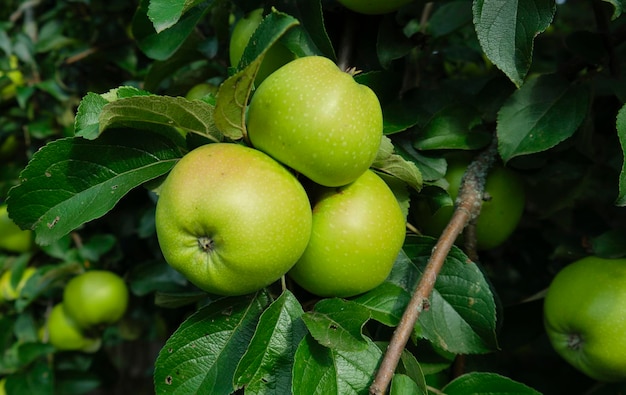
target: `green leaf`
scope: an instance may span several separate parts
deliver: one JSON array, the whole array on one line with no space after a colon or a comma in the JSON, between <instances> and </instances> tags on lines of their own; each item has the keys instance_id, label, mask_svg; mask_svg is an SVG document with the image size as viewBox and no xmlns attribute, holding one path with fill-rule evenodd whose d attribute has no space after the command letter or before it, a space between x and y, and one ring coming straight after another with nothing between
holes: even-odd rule
<instances>
[{"instance_id":1,"label":"green leaf","mask_svg":"<svg viewBox=\"0 0 626 395\"><path fill-rule=\"evenodd\" d=\"M497 349L496 328L496 308L492 292L482 272L459 248L453 246L438 277L427 308L421 314L418 322L420 335L440 348L450 352L468 354L489 352ZM408 292L412 292L423 272L435 244L436 240L429 237L412 237L407 239L400 257L396 262L387 281L403 288Z\"/></svg>"},{"instance_id":2,"label":"green leaf","mask_svg":"<svg viewBox=\"0 0 626 395\"><path fill-rule=\"evenodd\" d=\"M235 386L240 387L245 386L245 394L285 394L290 393L292 378L293 356L300 342L308 332L301 318L304 313L300 304L291 292L286 291L262 313L253 337L247 350L238 365L235 374Z\"/></svg>"},{"instance_id":3,"label":"green leaf","mask_svg":"<svg viewBox=\"0 0 626 395\"><path fill-rule=\"evenodd\" d=\"M222 136L217 129L213 120L213 107L205 102L198 100L191 101L181 97L153 96L139 96L115 101L104 106L100 115L99 122L100 132L110 128L125 128L144 129L156 132L161 132L171 138L176 140L181 147L185 145L183 137L190 132L206 137L215 142L222 141Z\"/></svg>"},{"instance_id":4,"label":"green leaf","mask_svg":"<svg viewBox=\"0 0 626 395\"><path fill-rule=\"evenodd\" d=\"M79 104L75 119L75 136L92 140L98 137L101 131L99 122L100 115L106 105L111 102L124 98L150 95L149 92L137 89L133 87L125 86L113 89L106 93L102 94L98 94L90 92L85 95Z\"/></svg>"},{"instance_id":5,"label":"green leaf","mask_svg":"<svg viewBox=\"0 0 626 395\"><path fill-rule=\"evenodd\" d=\"M430 157L415 150L410 141L406 139L401 139L396 142L395 148L398 154L405 158L407 158L416 164L424 180L429 181L433 181L441 179L446 174L447 164L446 159L440 156L436 157Z\"/></svg>"},{"instance_id":6,"label":"green leaf","mask_svg":"<svg viewBox=\"0 0 626 395\"><path fill-rule=\"evenodd\" d=\"M388 326L393 327L397 326L410 299L410 293L405 290L401 287L388 282L385 282L374 289L353 299L353 301L367 308L370 312L371 318Z\"/></svg>"},{"instance_id":7,"label":"green leaf","mask_svg":"<svg viewBox=\"0 0 626 395\"><path fill-rule=\"evenodd\" d=\"M238 68L240 71L226 80L219 88L215 110L215 126L226 136L234 141L246 136L245 118L248 99L251 93L256 75L267 50L290 28L297 25L298 21L289 15L274 11L264 18L248 42L253 44L246 47Z\"/></svg>"},{"instance_id":8,"label":"green leaf","mask_svg":"<svg viewBox=\"0 0 626 395\"><path fill-rule=\"evenodd\" d=\"M165 60L174 54L177 50L193 32L197 24L205 15L210 9L211 2L202 2L197 6L190 9L173 25L169 28L158 33L148 15L148 0L143 0L137 10L133 19L132 28L133 35L139 48L149 57L156 60Z\"/></svg>"},{"instance_id":9,"label":"green leaf","mask_svg":"<svg viewBox=\"0 0 626 395\"><path fill-rule=\"evenodd\" d=\"M440 7L436 8L429 20L428 27L428 32L434 37L441 37L451 33L472 22L472 3L468 1L450 1L452 2L442 3Z\"/></svg>"},{"instance_id":10,"label":"green leaf","mask_svg":"<svg viewBox=\"0 0 626 395\"><path fill-rule=\"evenodd\" d=\"M357 303L337 298L323 299L315 305L314 311L305 313L303 319L312 336L323 346L338 350L349 351L356 351L366 349L368 345L362 333L363 327L370 317L369 311Z\"/></svg>"},{"instance_id":11,"label":"green leaf","mask_svg":"<svg viewBox=\"0 0 626 395\"><path fill-rule=\"evenodd\" d=\"M615 204L621 207L626 206L626 104L619 110L616 121L617 134L621 146L623 157L622 166L619 178L619 190L617 200Z\"/></svg>"},{"instance_id":12,"label":"green leaf","mask_svg":"<svg viewBox=\"0 0 626 395\"><path fill-rule=\"evenodd\" d=\"M15 373L8 377L5 386L6 394L23 395L37 394L40 395L54 395L54 375L51 364L44 360L40 360L28 369Z\"/></svg>"},{"instance_id":13,"label":"green leaf","mask_svg":"<svg viewBox=\"0 0 626 395\"><path fill-rule=\"evenodd\" d=\"M364 350L356 351L345 351L328 348L321 345L311 336L307 335L300 344L296 352L293 373L293 382L292 393L300 395L315 394L333 394L350 395L365 394L373 379L379 363L382 358L382 351L372 342L368 340L368 346Z\"/></svg>"},{"instance_id":14,"label":"green leaf","mask_svg":"<svg viewBox=\"0 0 626 395\"><path fill-rule=\"evenodd\" d=\"M82 138L64 138L49 143L35 154L20 176L21 184L11 189L7 201L10 214L16 223L25 229L34 229L37 243L45 245L58 239L85 223L102 216L112 209L121 198L132 189L167 173L183 154L172 141L157 134L143 131L112 130L95 140L86 140Z\"/></svg>"},{"instance_id":15,"label":"green leaf","mask_svg":"<svg viewBox=\"0 0 626 395\"><path fill-rule=\"evenodd\" d=\"M414 146L419 150L448 149L463 149L470 150L482 148L489 144L492 138L491 134L480 129L481 123L481 118L478 111L465 103L451 105L443 108L432 116L429 121L417 134Z\"/></svg>"},{"instance_id":16,"label":"green leaf","mask_svg":"<svg viewBox=\"0 0 626 395\"><path fill-rule=\"evenodd\" d=\"M251 37L243 53L239 64L237 68L238 71L244 70L256 60L265 54L269 48L275 44L286 32L299 24L298 20L287 14L273 9L272 12L265 16Z\"/></svg>"},{"instance_id":17,"label":"green leaf","mask_svg":"<svg viewBox=\"0 0 626 395\"><path fill-rule=\"evenodd\" d=\"M378 28L377 43L376 47L379 60L383 68L388 69L392 61L404 57L415 47L415 43L410 40L402 31L401 27L397 23L393 14L384 16Z\"/></svg>"},{"instance_id":18,"label":"green leaf","mask_svg":"<svg viewBox=\"0 0 626 395\"><path fill-rule=\"evenodd\" d=\"M412 380L409 376L401 374L395 374L393 377L390 390L390 395L426 395L427 393L423 392L418 386L416 382Z\"/></svg>"},{"instance_id":19,"label":"green leaf","mask_svg":"<svg viewBox=\"0 0 626 395\"><path fill-rule=\"evenodd\" d=\"M443 388L441 391L447 395L465 395L469 394L476 395L490 395L494 394L503 395L541 395L539 392L523 384L494 373L474 372L458 377Z\"/></svg>"},{"instance_id":20,"label":"green leaf","mask_svg":"<svg viewBox=\"0 0 626 395\"><path fill-rule=\"evenodd\" d=\"M623 0L603 0L606 2L610 4L614 7L614 11L611 19L614 20L618 18L623 13L626 6Z\"/></svg>"},{"instance_id":21,"label":"green leaf","mask_svg":"<svg viewBox=\"0 0 626 395\"><path fill-rule=\"evenodd\" d=\"M401 155L393 154L383 160L379 160L374 162L371 167L375 170L405 183L416 191L420 191L423 183L421 172L414 162L404 159Z\"/></svg>"},{"instance_id":22,"label":"green leaf","mask_svg":"<svg viewBox=\"0 0 626 395\"><path fill-rule=\"evenodd\" d=\"M150 261L133 266L128 276L128 280L130 284L130 288L135 295L144 296L156 291L167 292L175 292L181 290L187 284L187 280L179 272L174 269L163 260Z\"/></svg>"},{"instance_id":23,"label":"green leaf","mask_svg":"<svg viewBox=\"0 0 626 395\"><path fill-rule=\"evenodd\" d=\"M150 0L147 15L152 22L157 33L159 33L177 23L183 14L190 9L206 0Z\"/></svg>"},{"instance_id":24,"label":"green leaf","mask_svg":"<svg viewBox=\"0 0 626 395\"><path fill-rule=\"evenodd\" d=\"M198 393L220 395L227 395L232 393L234 389L233 383L235 371L253 336L256 325L263 310L270 302L265 292L244 297L222 299L202 308L186 320L165 343L156 360L154 378L156 393L163 394L183 394Z\"/></svg>"},{"instance_id":25,"label":"green leaf","mask_svg":"<svg viewBox=\"0 0 626 395\"><path fill-rule=\"evenodd\" d=\"M545 75L534 79L530 80L507 100L498 113L497 125L498 147L500 155L505 162L515 157L544 151L551 148L573 135L586 116L590 101L590 92L587 85L569 83L563 78L556 75Z\"/></svg>"},{"instance_id":26,"label":"green leaf","mask_svg":"<svg viewBox=\"0 0 626 395\"><path fill-rule=\"evenodd\" d=\"M549 26L553 18L556 8L556 3L552 0L475 0L473 4L473 20L480 45L487 56L517 87L521 86L532 62L532 57L534 38Z\"/></svg>"},{"instance_id":27,"label":"green leaf","mask_svg":"<svg viewBox=\"0 0 626 395\"><path fill-rule=\"evenodd\" d=\"M322 9L322 0L310 0L308 1L296 1L282 2L280 10L294 17L299 21L300 25L289 30L281 40L286 47L299 57L317 55L322 55L334 61L336 57L332 43L326 31Z\"/></svg>"}]
</instances>

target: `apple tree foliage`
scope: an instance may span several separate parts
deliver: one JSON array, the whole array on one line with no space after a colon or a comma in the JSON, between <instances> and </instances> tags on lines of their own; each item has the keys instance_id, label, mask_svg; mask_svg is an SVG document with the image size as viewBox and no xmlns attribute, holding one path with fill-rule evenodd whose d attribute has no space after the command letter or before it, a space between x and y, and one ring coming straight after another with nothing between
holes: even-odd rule
<instances>
[{"instance_id":1,"label":"apple tree foliage","mask_svg":"<svg viewBox=\"0 0 626 395\"><path fill-rule=\"evenodd\" d=\"M435 205L446 201L441 182L446 169L445 153L462 150L475 154L496 140L500 160L522 176L527 190L527 204L521 224L507 243L472 260L461 248L454 247L448 256L430 298L402 354L389 390L390 394L571 393L615 394L626 389L622 384L597 384L568 366L549 347L541 319L543 290L559 268L583 255L626 256L626 230L622 205L626 205L626 111L621 107L626 99L626 21L621 0L462 0L416 1L386 15L359 15L333 1L181 0L24 2L9 0L0 13L0 69L9 70L9 55L16 55L26 82L0 103L0 144L17 137L18 149L0 153L0 202L8 203L10 215L23 229L33 229L38 248L20 255L0 252L0 270L23 271L28 265L38 268L17 300L0 305L0 372L9 394L157 393L162 394L366 394L388 344L432 252L435 240L415 233L413 226L389 276L378 288L351 298L315 298L288 281L242 297L217 297L197 290L163 261L154 232L154 207L160 183L180 158L198 145L222 141L246 143L246 108L254 89L254 77L268 49L279 41L297 56L321 55L361 71L355 78L375 90L383 107L385 139L373 168L391 184L412 225L412 203L423 198ZM86 268L102 268L123 274L133 294L127 317L103 332L103 348L95 354L55 351L38 330L69 279ZM266 15L236 67L228 65L228 38L234 22L257 7L264 7ZM194 101L183 97L190 88L201 81L219 85L219 92ZM0 77L0 88L12 84L8 78Z\"/></svg>"}]
</instances>

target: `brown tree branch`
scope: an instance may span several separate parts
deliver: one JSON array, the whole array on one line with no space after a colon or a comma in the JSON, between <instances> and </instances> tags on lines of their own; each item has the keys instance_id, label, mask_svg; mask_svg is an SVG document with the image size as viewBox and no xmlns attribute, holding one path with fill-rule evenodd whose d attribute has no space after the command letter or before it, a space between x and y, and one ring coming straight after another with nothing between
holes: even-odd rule
<instances>
[{"instance_id":1,"label":"brown tree branch","mask_svg":"<svg viewBox=\"0 0 626 395\"><path fill-rule=\"evenodd\" d=\"M495 159L497 152L497 145L495 139L490 147L477 156L475 160L469 165L463 177L459 194L455 203L456 207L453 215L436 244L422 276L414 292L392 337L375 378L369 390L370 395L381 395L386 393L400 358L421 312L429 306L429 300L438 275L451 248L459 235L470 221L478 216L481 206L486 176Z\"/></svg>"}]
</instances>

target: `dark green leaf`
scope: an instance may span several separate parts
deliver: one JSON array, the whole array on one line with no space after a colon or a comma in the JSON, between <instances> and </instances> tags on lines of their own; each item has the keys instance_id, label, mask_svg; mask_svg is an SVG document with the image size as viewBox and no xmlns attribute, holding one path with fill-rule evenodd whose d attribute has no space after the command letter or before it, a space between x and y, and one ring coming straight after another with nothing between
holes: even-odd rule
<instances>
[{"instance_id":1,"label":"dark green leaf","mask_svg":"<svg viewBox=\"0 0 626 395\"><path fill-rule=\"evenodd\" d=\"M617 199L615 204L619 206L626 206L626 104L619 110L616 121L617 134L621 146L622 152L622 165L620 174L619 179L619 191Z\"/></svg>"},{"instance_id":2,"label":"dark green leaf","mask_svg":"<svg viewBox=\"0 0 626 395\"><path fill-rule=\"evenodd\" d=\"M414 145L418 150L449 149L461 149L470 150L484 147L489 144L492 138L490 133L482 131L478 128L481 124L481 118L477 110L464 103L445 107L432 116L429 121L418 133Z\"/></svg>"},{"instance_id":3,"label":"dark green leaf","mask_svg":"<svg viewBox=\"0 0 626 395\"><path fill-rule=\"evenodd\" d=\"M19 372L10 376L7 380L5 387L7 394L18 395L29 395L33 394L42 395L54 395L54 376L51 365L45 360L41 360L28 369Z\"/></svg>"},{"instance_id":4,"label":"dark green leaf","mask_svg":"<svg viewBox=\"0 0 626 395\"><path fill-rule=\"evenodd\" d=\"M315 305L314 311L305 313L303 319L312 336L323 346L338 350L349 351L357 351L365 349L368 345L362 334L362 328L369 319L370 315L369 311L357 303L336 298L330 299L323 299Z\"/></svg>"},{"instance_id":5,"label":"dark green leaf","mask_svg":"<svg viewBox=\"0 0 626 395\"><path fill-rule=\"evenodd\" d=\"M157 134L142 131L112 130L95 140L86 140L82 138L66 138L51 142L35 154L21 175L22 183L11 190L7 201L12 218L22 227L34 230L39 244L49 244L87 222L100 217L110 210L130 190L168 172L182 155L179 149L169 140Z\"/></svg>"},{"instance_id":6,"label":"dark green leaf","mask_svg":"<svg viewBox=\"0 0 626 395\"><path fill-rule=\"evenodd\" d=\"M610 4L614 7L614 11L612 15L612 20L617 19L623 13L626 6L623 0L603 0L606 2Z\"/></svg>"},{"instance_id":7,"label":"dark green leaf","mask_svg":"<svg viewBox=\"0 0 626 395\"><path fill-rule=\"evenodd\" d=\"M496 324L496 313L495 302L488 283L479 268L457 247L453 247L438 277L428 306L421 314L418 322L420 335L432 342L439 348L456 353L485 353L498 348L495 334ZM387 281L403 288L408 292L412 292L421 276L435 244L435 239L427 237L410 237L405 243L402 256L397 260Z\"/></svg>"},{"instance_id":8,"label":"dark green leaf","mask_svg":"<svg viewBox=\"0 0 626 395\"><path fill-rule=\"evenodd\" d=\"M442 3L433 13L428 24L428 30L432 35L434 37L440 37L449 34L466 25L472 22L472 2L466 1L450 1L452 2Z\"/></svg>"},{"instance_id":9,"label":"dark green leaf","mask_svg":"<svg viewBox=\"0 0 626 395\"><path fill-rule=\"evenodd\" d=\"M300 57L315 55L322 55L332 60L336 59L335 53L332 44L325 27L322 10L322 1L318 0L311 0L307 1L288 1L280 5L280 11L284 12L298 19L301 25L289 30L282 39L283 44L293 52Z\"/></svg>"},{"instance_id":10,"label":"dark green leaf","mask_svg":"<svg viewBox=\"0 0 626 395\"><path fill-rule=\"evenodd\" d=\"M521 86L532 62L532 57L534 38L549 26L553 18L556 8L556 3L552 0L475 0L473 4L473 20L476 32L482 48L487 56L499 69L503 71L516 86Z\"/></svg>"},{"instance_id":11,"label":"dark green leaf","mask_svg":"<svg viewBox=\"0 0 626 395\"><path fill-rule=\"evenodd\" d=\"M292 390L294 394L302 395L315 394L333 394L350 395L365 394L373 379L379 363L382 358L382 352L375 344L368 340L368 345L366 349L354 352L332 349L322 346L311 336L307 335L300 344L296 352L293 373L293 385Z\"/></svg>"},{"instance_id":12,"label":"dark green leaf","mask_svg":"<svg viewBox=\"0 0 626 395\"><path fill-rule=\"evenodd\" d=\"M517 156L541 152L553 147L573 135L587 114L590 100L590 92L586 85L578 84L572 85L562 78L556 75L545 75L529 81L509 98L499 111L497 129L499 154L505 162Z\"/></svg>"},{"instance_id":13,"label":"dark green leaf","mask_svg":"<svg viewBox=\"0 0 626 395\"><path fill-rule=\"evenodd\" d=\"M129 277L130 288L135 295L143 296L156 291L167 292L175 292L180 290L187 284L187 280L178 272L171 267L162 259L157 261L151 261L134 266L130 272Z\"/></svg>"},{"instance_id":14,"label":"dark green leaf","mask_svg":"<svg viewBox=\"0 0 626 395\"><path fill-rule=\"evenodd\" d=\"M208 295L202 291L178 292L156 291L154 304L160 307L173 309L197 303L201 301L206 300Z\"/></svg>"},{"instance_id":15,"label":"dark green leaf","mask_svg":"<svg viewBox=\"0 0 626 395\"><path fill-rule=\"evenodd\" d=\"M465 395L469 394L476 395L490 395L494 394L505 395L541 395L539 392L525 385L494 373L473 372L458 377L443 388L441 391L447 395Z\"/></svg>"},{"instance_id":16,"label":"dark green leaf","mask_svg":"<svg viewBox=\"0 0 626 395\"><path fill-rule=\"evenodd\" d=\"M286 291L266 309L261 316L254 335L246 352L240 361L235 374L235 385L239 387L245 386L245 394L274 394L278 395L290 393L292 378L293 356L300 342L307 333L306 327L301 317L304 313L298 301L289 291Z\"/></svg>"},{"instance_id":17,"label":"dark green leaf","mask_svg":"<svg viewBox=\"0 0 626 395\"><path fill-rule=\"evenodd\" d=\"M233 383L236 367L247 349L262 311L270 302L265 292L244 297L222 299L202 308L186 320L167 341L158 356L154 376L156 393L163 394L188 393L226 395L231 394L234 389Z\"/></svg>"},{"instance_id":18,"label":"dark green leaf","mask_svg":"<svg viewBox=\"0 0 626 395\"><path fill-rule=\"evenodd\" d=\"M401 374L395 374L393 377L390 390L390 395L416 395L427 394L427 392L423 392L413 380L409 376Z\"/></svg>"},{"instance_id":19,"label":"dark green leaf","mask_svg":"<svg viewBox=\"0 0 626 395\"><path fill-rule=\"evenodd\" d=\"M388 326L393 327L397 326L404 311L410 299L410 294L400 286L387 282L385 282L374 289L352 300L367 308L370 312L372 318Z\"/></svg>"},{"instance_id":20,"label":"dark green leaf","mask_svg":"<svg viewBox=\"0 0 626 395\"><path fill-rule=\"evenodd\" d=\"M384 17L378 29L377 44L376 48L379 60L383 68L388 68L393 60L401 58L408 54L413 49L415 45L412 41L408 39L396 22L395 18L392 14Z\"/></svg>"},{"instance_id":21,"label":"dark green leaf","mask_svg":"<svg viewBox=\"0 0 626 395\"><path fill-rule=\"evenodd\" d=\"M245 69L261 56L265 54L269 48L277 42L286 32L299 24L298 20L291 16L273 9L261 22L251 37L243 53L239 64L236 70L241 71Z\"/></svg>"},{"instance_id":22,"label":"dark green leaf","mask_svg":"<svg viewBox=\"0 0 626 395\"><path fill-rule=\"evenodd\" d=\"M140 49L149 57L156 60L165 60L175 53L178 49L192 33L197 24L204 16L210 8L210 2L203 2L188 11L178 20L176 24L161 32L157 32L147 14L149 0L143 0L138 8L133 20L132 27L133 34Z\"/></svg>"},{"instance_id":23,"label":"dark green leaf","mask_svg":"<svg viewBox=\"0 0 626 395\"><path fill-rule=\"evenodd\" d=\"M151 0L148 9L147 15L152 22L157 33L159 33L177 23L183 14L190 9L206 0Z\"/></svg>"},{"instance_id":24,"label":"dark green leaf","mask_svg":"<svg viewBox=\"0 0 626 395\"><path fill-rule=\"evenodd\" d=\"M404 159L401 155L394 154L381 161L376 161L370 166L374 169L405 183L416 191L420 191L422 187L422 176L420 171L414 162Z\"/></svg>"}]
</instances>

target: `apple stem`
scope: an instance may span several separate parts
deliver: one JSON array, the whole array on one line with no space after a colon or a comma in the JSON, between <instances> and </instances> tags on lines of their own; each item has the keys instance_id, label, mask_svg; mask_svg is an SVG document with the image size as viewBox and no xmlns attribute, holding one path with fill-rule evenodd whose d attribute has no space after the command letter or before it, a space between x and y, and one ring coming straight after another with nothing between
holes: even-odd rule
<instances>
[{"instance_id":1,"label":"apple stem","mask_svg":"<svg viewBox=\"0 0 626 395\"><path fill-rule=\"evenodd\" d=\"M483 197L485 180L489 170L495 160L497 153L497 142L495 138L487 149L480 153L468 167L462 179L460 191L455 203L455 212L434 247L430 258L398 325L391 339L375 378L369 389L370 395L380 395L385 394L401 356L420 314L429 304L429 300L438 275L450 250L454 244L458 236L470 221L474 220L479 214Z\"/></svg>"},{"instance_id":2,"label":"apple stem","mask_svg":"<svg viewBox=\"0 0 626 395\"><path fill-rule=\"evenodd\" d=\"M354 39L355 31L355 24L354 17L350 13L346 18L339 47L338 56L338 60L337 64L340 70L346 70L351 62L352 52L352 44Z\"/></svg>"}]
</instances>

